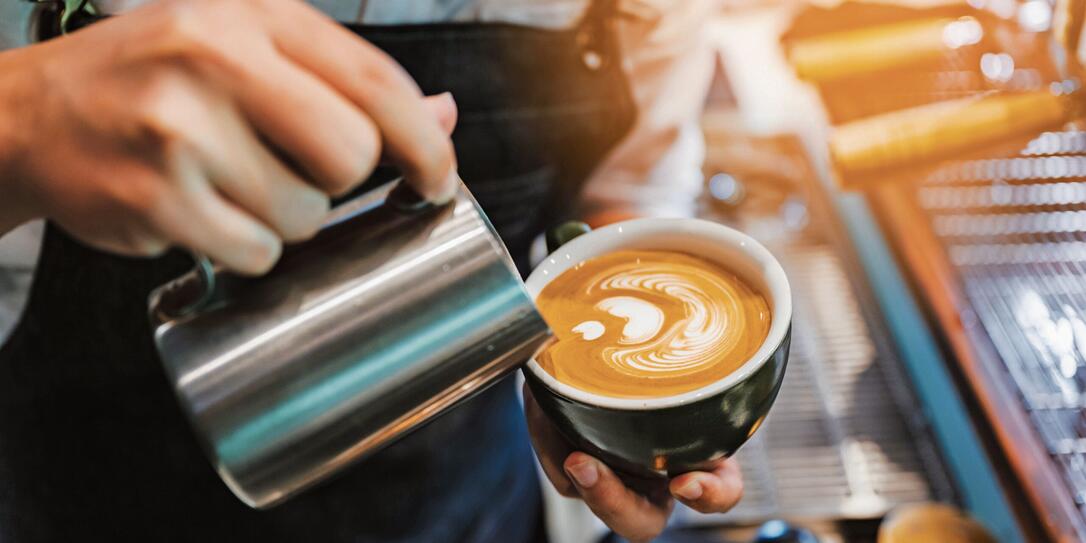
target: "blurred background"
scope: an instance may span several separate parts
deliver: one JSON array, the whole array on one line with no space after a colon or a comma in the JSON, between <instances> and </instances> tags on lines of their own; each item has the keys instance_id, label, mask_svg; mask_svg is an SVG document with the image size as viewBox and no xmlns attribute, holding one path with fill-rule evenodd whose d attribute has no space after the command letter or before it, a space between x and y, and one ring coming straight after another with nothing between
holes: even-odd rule
<instances>
[{"instance_id":1,"label":"blurred background","mask_svg":"<svg viewBox=\"0 0 1086 543\"><path fill-rule=\"evenodd\" d=\"M795 286L797 315L794 357L779 404L754 442L740 453L748 480L747 498L736 510L718 519L689 514L700 522L760 523L778 517L809 529L822 541L1086 541L1086 443L1084 283L1086 212L1086 137L1077 123L1082 105L1079 51L1082 5L1044 0L971 0L967 2L731 2L714 24L713 37L719 44L718 74L703 121L708 147L704 213L734 223L766 242L782 259ZM943 510L907 505L933 500L963 508L987 530L986 537Z\"/></svg>"},{"instance_id":2,"label":"blurred background","mask_svg":"<svg viewBox=\"0 0 1086 543\"><path fill-rule=\"evenodd\" d=\"M796 295L793 355L781 396L764 427L740 453L748 490L740 507L722 516L680 511L674 521L720 541L885 542L1086 541L1086 143L1079 121L1083 106L1079 46L1084 6L1047 0L995 0L892 2L803 2L796 0L727 0L709 27L717 53L717 69L702 121L707 144L706 185L698 213L743 229L763 242L783 261ZM29 225L0 241L0 338L16 320L32 276L40 225ZM944 503L955 509L915 505Z\"/></svg>"}]
</instances>

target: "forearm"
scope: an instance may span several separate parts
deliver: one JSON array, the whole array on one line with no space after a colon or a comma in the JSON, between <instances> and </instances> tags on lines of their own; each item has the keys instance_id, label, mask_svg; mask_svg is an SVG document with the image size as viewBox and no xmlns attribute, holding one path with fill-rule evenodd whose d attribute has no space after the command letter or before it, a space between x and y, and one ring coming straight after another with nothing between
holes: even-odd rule
<instances>
[{"instance_id":1,"label":"forearm","mask_svg":"<svg viewBox=\"0 0 1086 543\"><path fill-rule=\"evenodd\" d=\"M27 131L34 128L27 124L25 103L32 98L26 91L35 79L31 69L26 64L30 55L26 49L0 51L0 195L0 237L20 225L38 216L20 167L21 157L26 152L25 145Z\"/></svg>"}]
</instances>

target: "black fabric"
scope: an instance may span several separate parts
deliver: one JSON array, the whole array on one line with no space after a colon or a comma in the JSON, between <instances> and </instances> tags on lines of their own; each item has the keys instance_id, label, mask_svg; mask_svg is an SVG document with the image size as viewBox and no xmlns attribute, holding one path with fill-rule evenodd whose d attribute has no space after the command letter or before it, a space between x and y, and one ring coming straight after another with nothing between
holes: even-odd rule
<instances>
[{"instance_id":1,"label":"black fabric","mask_svg":"<svg viewBox=\"0 0 1086 543\"><path fill-rule=\"evenodd\" d=\"M26 314L0 353L0 541L524 541L534 530L539 498L527 435L510 380L505 381L323 485L269 511L251 511L232 496L210 467L181 415L156 359L145 313L148 291L187 269L190 260L176 252L154 260L126 259L87 249L50 224ZM454 136L461 172L524 271L530 238L567 210L580 181L632 124L631 100L609 45L600 41L600 17L591 17L581 28L559 32L500 25L444 25L355 29L399 60L427 93L452 91L462 115ZM587 45L603 56L602 66L593 70L581 61Z\"/></svg>"},{"instance_id":2,"label":"black fabric","mask_svg":"<svg viewBox=\"0 0 1086 543\"><path fill-rule=\"evenodd\" d=\"M453 138L460 161L460 172L525 271L526 251L522 251L546 224L555 224L569 210L584 178L603 155L633 123L633 106L600 13L591 15L579 30L557 32L503 24L473 25L454 24L421 26L428 38L421 42L403 27L364 27L364 35L400 61L427 95L452 90L461 114ZM585 63L584 56L590 51L599 55L601 65L594 70ZM434 52L456 50L456 55L433 54Z\"/></svg>"}]
</instances>

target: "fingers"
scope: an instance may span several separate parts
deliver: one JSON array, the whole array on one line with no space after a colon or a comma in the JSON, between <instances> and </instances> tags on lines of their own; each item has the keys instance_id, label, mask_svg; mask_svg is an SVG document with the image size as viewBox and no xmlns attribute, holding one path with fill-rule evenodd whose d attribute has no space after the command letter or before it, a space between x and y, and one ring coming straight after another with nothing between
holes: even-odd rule
<instances>
[{"instance_id":1,"label":"fingers","mask_svg":"<svg viewBox=\"0 0 1086 543\"><path fill-rule=\"evenodd\" d=\"M211 168L211 181L224 196L273 229L279 237L286 241L298 241L310 238L316 233L329 211L330 203L327 195L299 178L259 144L254 137L244 144L250 154L245 161L253 164L247 168L239 167L243 161L239 153L237 162L232 165L219 162Z\"/></svg>"},{"instance_id":2,"label":"fingers","mask_svg":"<svg viewBox=\"0 0 1086 543\"><path fill-rule=\"evenodd\" d=\"M190 249L201 253L228 268L243 274L258 275L267 272L279 258L282 243L273 231L223 198L207 180L202 165L193 152L178 151L173 154L169 168L178 188L165 197L169 204L160 206L151 217L153 225L162 236Z\"/></svg>"},{"instance_id":3,"label":"fingers","mask_svg":"<svg viewBox=\"0 0 1086 543\"><path fill-rule=\"evenodd\" d=\"M542 412L535 400L529 387L526 383L523 388L525 411L530 438L538 459L545 474L559 494L566 497L578 497L578 493L563 469L562 463L572 450L566 441Z\"/></svg>"},{"instance_id":4,"label":"fingers","mask_svg":"<svg viewBox=\"0 0 1086 543\"><path fill-rule=\"evenodd\" d=\"M263 137L288 157L319 187L333 195L345 193L369 176L382 154L381 136L372 120L344 97L315 76L270 51L266 58L253 63L253 69L247 71L244 80L235 83L235 91L244 114Z\"/></svg>"},{"instance_id":5,"label":"fingers","mask_svg":"<svg viewBox=\"0 0 1086 543\"><path fill-rule=\"evenodd\" d=\"M669 491L684 504L702 513L718 513L728 511L738 503L743 493L743 483L742 476L738 463L732 458L721 460L711 472L691 472L673 478L669 484Z\"/></svg>"},{"instance_id":6,"label":"fingers","mask_svg":"<svg viewBox=\"0 0 1086 543\"><path fill-rule=\"evenodd\" d=\"M526 415L531 439L544 472L559 493L567 497L580 497L593 512L616 533L632 541L649 541L665 528L673 503L667 493L694 509L703 513L724 512L735 506L743 494L742 476L737 462L733 458L718 461L711 472L692 472L674 478L665 486L654 482L636 486L637 480L627 484L602 462L582 452L571 452L570 446L540 409L529 388L526 384L523 389Z\"/></svg>"},{"instance_id":7,"label":"fingers","mask_svg":"<svg viewBox=\"0 0 1086 543\"><path fill-rule=\"evenodd\" d=\"M286 155L317 186L332 195L339 195L349 191L371 174L382 152L381 134L371 119L335 91L309 73L280 58L273 58L259 64L261 70L250 73L251 83L238 85L237 91L244 114L267 141ZM423 101L427 113L435 120L446 135L451 134L456 124L458 113L456 104L451 94L447 92L427 97Z\"/></svg>"},{"instance_id":8,"label":"fingers","mask_svg":"<svg viewBox=\"0 0 1086 543\"><path fill-rule=\"evenodd\" d=\"M207 123L215 128L194 138L193 145L198 146L211 183L227 198L271 228L285 241L295 241L308 238L314 234L322 223L329 209L329 200L326 194L306 182L287 167L265 147L232 107L215 107L209 104Z\"/></svg>"},{"instance_id":9,"label":"fingers","mask_svg":"<svg viewBox=\"0 0 1086 543\"><path fill-rule=\"evenodd\" d=\"M454 195L458 182L454 174L455 162L452 145L446 131L428 109L417 86L404 70L387 55L301 2L281 2L276 4L281 11L272 15L273 39L279 50L296 64L314 74L357 106L373 120L381 135L386 152L404 172L406 180L423 196L433 201L446 201Z\"/></svg>"},{"instance_id":10,"label":"fingers","mask_svg":"<svg viewBox=\"0 0 1086 543\"><path fill-rule=\"evenodd\" d=\"M584 501L596 516L620 535L632 541L649 541L664 529L673 504L669 499L658 506L642 495L630 489L603 463L584 453L574 452L568 456L564 463L564 469L572 481Z\"/></svg>"},{"instance_id":11,"label":"fingers","mask_svg":"<svg viewBox=\"0 0 1086 543\"><path fill-rule=\"evenodd\" d=\"M225 96L214 90L186 83L183 79L158 88L157 93L131 106L140 111L139 128L141 151L154 158L155 183L119 197L158 236L194 251L201 252L230 269L247 274L260 274L271 268L281 252L281 236L295 237L313 231L323 217L319 212L327 207L313 189L296 179L260 146ZM278 233L264 222L275 225Z\"/></svg>"}]
</instances>

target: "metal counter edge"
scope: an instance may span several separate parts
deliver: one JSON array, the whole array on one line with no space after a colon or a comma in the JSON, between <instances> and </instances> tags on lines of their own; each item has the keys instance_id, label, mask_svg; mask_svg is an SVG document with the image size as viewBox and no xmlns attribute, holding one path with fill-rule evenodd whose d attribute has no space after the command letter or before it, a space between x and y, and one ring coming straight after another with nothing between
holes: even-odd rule
<instances>
[{"instance_id":1,"label":"metal counter edge","mask_svg":"<svg viewBox=\"0 0 1086 543\"><path fill-rule=\"evenodd\" d=\"M1025 541L990 460L980 443L980 438L947 368L947 362L904 277L895 264L896 260L864 197L859 194L834 194L835 209L846 228L871 286L917 396L921 399L925 413L966 509L993 532L999 542L1020 543Z\"/></svg>"}]
</instances>

